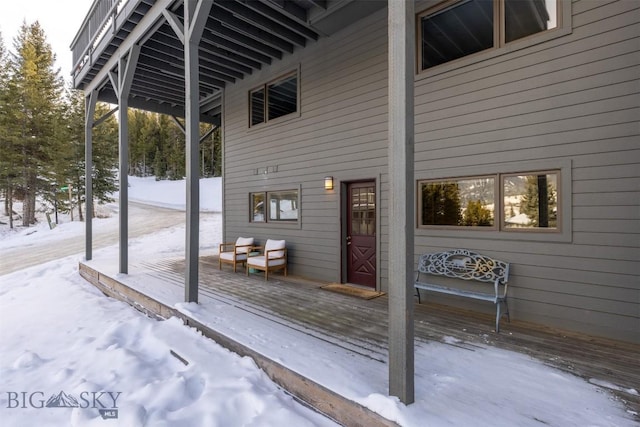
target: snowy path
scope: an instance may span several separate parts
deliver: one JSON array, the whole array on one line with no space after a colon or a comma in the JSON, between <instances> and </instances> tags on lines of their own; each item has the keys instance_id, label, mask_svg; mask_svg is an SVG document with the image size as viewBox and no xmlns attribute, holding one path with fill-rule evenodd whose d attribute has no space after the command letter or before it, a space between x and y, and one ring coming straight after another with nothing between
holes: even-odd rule
<instances>
[{"instance_id":1,"label":"snowy path","mask_svg":"<svg viewBox=\"0 0 640 427\"><path fill-rule=\"evenodd\" d=\"M4 242L0 246L2 253L0 260L0 275L6 274L49 261L80 253L84 254L85 247L84 234L85 222L73 222L64 225L74 229L72 233L65 233L65 238L55 238L58 230L50 230L44 227L34 228L28 237L33 237L33 241L25 245L25 239L19 239L20 244L13 245L9 242ZM185 219L185 212L181 210L170 209L138 203L129 202L129 239L152 233L156 231L183 223ZM112 217L93 221L93 246L94 250L118 243L118 228L117 205L108 205L112 212ZM201 220L209 216L220 215L212 212L201 212ZM29 229L24 231L29 234Z\"/></svg>"}]
</instances>

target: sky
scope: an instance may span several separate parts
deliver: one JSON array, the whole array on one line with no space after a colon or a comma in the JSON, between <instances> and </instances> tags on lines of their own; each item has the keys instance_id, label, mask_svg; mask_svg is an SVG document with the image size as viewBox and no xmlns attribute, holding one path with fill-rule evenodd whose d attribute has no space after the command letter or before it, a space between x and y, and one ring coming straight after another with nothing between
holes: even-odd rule
<instances>
[{"instance_id":1,"label":"sky","mask_svg":"<svg viewBox=\"0 0 640 427\"><path fill-rule=\"evenodd\" d=\"M237 356L174 318L163 321L152 320L126 304L105 296L78 275L80 253L0 276L0 417L3 427L35 425L85 427L122 426L187 427L222 426L228 427L333 426L333 422L304 407L269 380L250 358ZM386 361L350 351L330 339L299 330L273 314L249 309L231 298L200 295L200 303L184 303L184 289L132 271L127 275L117 275L118 279L318 383L406 427L422 426L527 427L552 426L639 427L632 414L607 391L619 387L595 378L584 379L559 370L526 355L476 343L470 345L450 336L440 342L415 343L416 402L408 407L387 394L388 383ZM183 223L128 242L131 264L150 259L184 259L185 227ZM11 262L11 247L47 245L55 252L56 240L77 233L77 223L63 218L61 225L50 231L43 220L37 232L30 229L0 234L1 262ZM184 180L171 185L151 179L130 178L130 195L144 195L146 202L185 210L176 201L186 199ZM95 250L92 266L116 275L118 245ZM208 215L212 222L200 225L210 231L212 241L221 241L220 220ZM220 197L219 179L205 180L203 191ZM97 231L113 218L95 218L93 228ZM626 389L627 394L638 396L638 389ZM0 212L0 228L7 222ZM215 251L216 244L204 246L209 251Z\"/></svg>"},{"instance_id":2,"label":"sky","mask_svg":"<svg viewBox=\"0 0 640 427\"><path fill-rule=\"evenodd\" d=\"M31 0L9 1L4 0L2 4L2 11L0 15L0 29L5 45L9 50L13 50L13 40L18 33L20 27L25 20L29 24L38 21L44 30L48 41L51 45L53 51L56 55L56 66L61 68L61 75L66 81L70 81L70 72L72 68L72 58L70 46L94 0Z\"/></svg>"}]
</instances>

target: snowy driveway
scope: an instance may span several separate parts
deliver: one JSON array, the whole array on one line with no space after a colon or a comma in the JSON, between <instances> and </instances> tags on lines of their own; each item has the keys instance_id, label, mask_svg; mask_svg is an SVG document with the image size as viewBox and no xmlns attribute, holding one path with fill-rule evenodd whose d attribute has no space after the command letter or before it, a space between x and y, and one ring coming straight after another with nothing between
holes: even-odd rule
<instances>
[{"instance_id":1,"label":"snowy driveway","mask_svg":"<svg viewBox=\"0 0 640 427\"><path fill-rule=\"evenodd\" d=\"M0 258L0 275L7 274L18 270L75 254L84 254L85 247L84 234L85 222L63 223L60 228L66 228L65 237L61 239L57 236L58 229L49 230L47 226L35 227L22 233L33 233L17 240L14 246L11 241L0 242L0 250L3 254ZM181 210L170 209L138 203L129 201L129 239L144 235L185 222L185 212ZM94 219L93 224L93 246L94 250L118 243L118 227L117 204L107 206L112 212L111 218L101 219ZM221 215L212 212L201 212L201 218L206 216ZM68 228L73 228L72 233Z\"/></svg>"}]
</instances>

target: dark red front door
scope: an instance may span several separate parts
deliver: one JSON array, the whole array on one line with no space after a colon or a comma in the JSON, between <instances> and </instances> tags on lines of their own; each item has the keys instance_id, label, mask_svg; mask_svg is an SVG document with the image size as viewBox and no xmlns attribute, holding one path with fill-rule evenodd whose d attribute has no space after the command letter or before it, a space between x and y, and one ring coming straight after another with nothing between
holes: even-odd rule
<instances>
[{"instance_id":1,"label":"dark red front door","mask_svg":"<svg viewBox=\"0 0 640 427\"><path fill-rule=\"evenodd\" d=\"M348 194L347 199L347 282L372 287L376 287L376 205L375 182L367 182L351 183L347 185Z\"/></svg>"}]
</instances>

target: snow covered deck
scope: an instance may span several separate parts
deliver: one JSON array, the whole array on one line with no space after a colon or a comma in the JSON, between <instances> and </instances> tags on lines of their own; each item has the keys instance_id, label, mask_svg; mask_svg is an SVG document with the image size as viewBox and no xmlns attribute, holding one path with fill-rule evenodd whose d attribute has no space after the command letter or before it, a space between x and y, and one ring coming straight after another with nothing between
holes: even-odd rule
<instances>
[{"instance_id":1,"label":"snow covered deck","mask_svg":"<svg viewBox=\"0 0 640 427\"><path fill-rule=\"evenodd\" d=\"M276 382L296 396L345 425L391 425L376 412L405 426L423 416L418 408L419 400L430 401L437 390L424 391L417 385L416 395L417 403L398 413L398 407L389 407L385 397L387 384L387 296L366 300L321 289L324 284L278 275L265 282L262 275L247 277L243 272L234 273L227 268L220 272L216 256L205 256L200 259L200 287L199 304L184 303L184 261L180 259L140 261L131 265L128 276L117 274L113 261L95 260L80 264L81 275L108 294L124 300L142 310L161 317L177 316L236 353L249 356ZM633 419L640 420L640 397L637 389L640 382L639 345L556 331L516 321L505 323L501 334L495 334L491 315L452 309L430 304L415 306L416 368L417 384L437 374L423 367L448 361L425 361L433 349L430 344L440 343L466 355L492 349L517 352L524 359L518 362L526 371L525 358L534 358L542 364L576 376L615 395ZM531 388L549 386L535 384L537 376L526 377L531 384L521 384L507 371L502 372L500 355L488 374L500 377L505 389ZM467 412L470 420L481 416L468 409L467 397L458 396L448 404ZM597 411L590 402L581 403L586 408L572 408L571 411ZM519 410L502 407L486 415L490 417L496 414ZM524 396L535 398L527 405L535 405L536 391L527 391ZM438 400L431 400L433 413L439 413ZM533 408L531 421L539 421ZM488 369L478 365L473 370ZM546 407L544 414L554 412Z\"/></svg>"}]
</instances>

